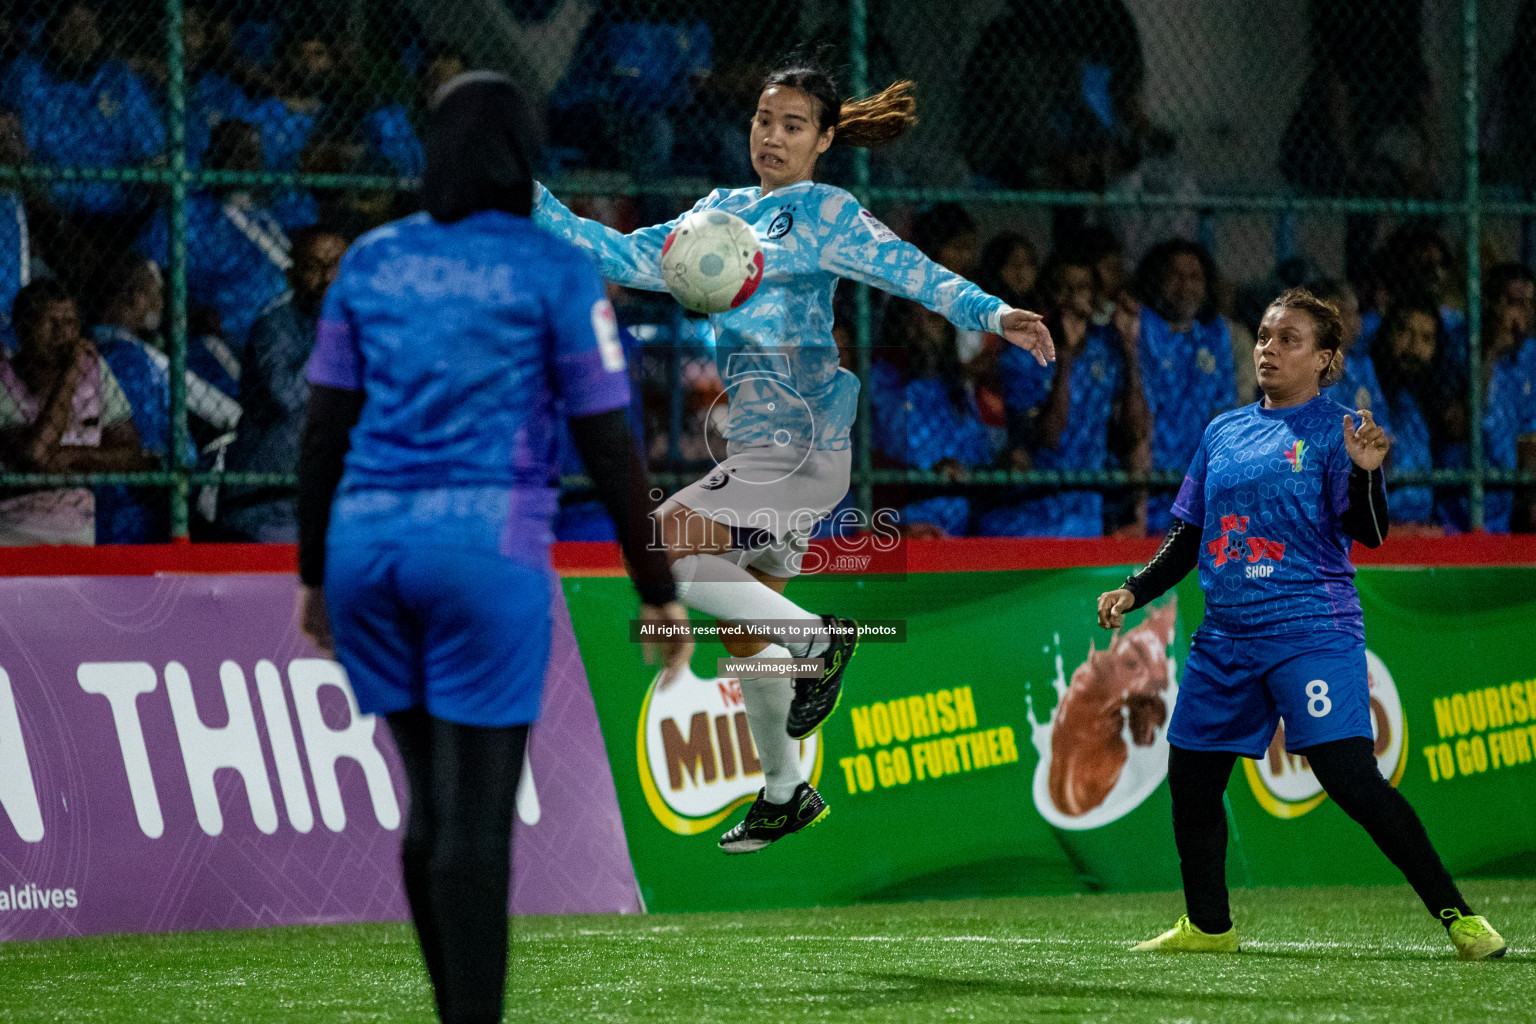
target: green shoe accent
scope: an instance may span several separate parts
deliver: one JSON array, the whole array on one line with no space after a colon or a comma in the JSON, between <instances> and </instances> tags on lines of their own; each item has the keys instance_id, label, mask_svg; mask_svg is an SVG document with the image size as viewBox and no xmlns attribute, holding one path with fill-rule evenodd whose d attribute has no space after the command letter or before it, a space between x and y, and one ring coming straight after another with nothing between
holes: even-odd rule
<instances>
[{"instance_id":1,"label":"green shoe accent","mask_svg":"<svg viewBox=\"0 0 1536 1024\"><path fill-rule=\"evenodd\" d=\"M1241 951L1235 926L1224 933L1213 935L1202 931L1191 923L1187 915L1181 916L1173 928L1156 937L1133 946L1131 951L1227 953L1236 953Z\"/></svg>"},{"instance_id":2,"label":"green shoe accent","mask_svg":"<svg viewBox=\"0 0 1536 1024\"><path fill-rule=\"evenodd\" d=\"M1509 951L1505 941L1483 916L1464 916L1454 907L1441 911L1440 917L1451 922L1448 929L1449 936L1457 951L1458 958L1463 961L1475 961L1501 958Z\"/></svg>"}]
</instances>

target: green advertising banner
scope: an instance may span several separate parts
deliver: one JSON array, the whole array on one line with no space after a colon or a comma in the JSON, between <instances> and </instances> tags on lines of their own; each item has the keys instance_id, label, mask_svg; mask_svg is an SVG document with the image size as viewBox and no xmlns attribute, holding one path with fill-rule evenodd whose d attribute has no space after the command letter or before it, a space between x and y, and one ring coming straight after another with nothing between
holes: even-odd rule
<instances>
[{"instance_id":1,"label":"green advertising banner","mask_svg":"<svg viewBox=\"0 0 1536 1024\"><path fill-rule=\"evenodd\" d=\"M724 857L714 845L762 784L736 680L715 677L719 643L700 643L690 674L658 694L630 636L634 593L624 578L567 578L564 585L601 722L641 893L651 910L744 909L933 897L1177 888L1180 881L1170 822L1165 738L1192 629L1204 609L1193 579L1129 620L1113 639L1093 622L1097 595L1124 580L1125 567L911 575L898 581L821 577L792 591L807 606L857 618L906 622L901 643L866 638L848 672L842 704L819 734L801 743L801 764L833 811L819 827L750 856ZM1532 873L1536 861L1536 569L1364 569L1358 578L1366 615L1377 758L1382 770L1414 803L1454 873ZM1279 736L1264 759L1239 761L1228 792L1232 830L1228 877L1236 885L1391 882L1397 875L1364 834L1326 799L1304 760L1285 753Z\"/></svg>"}]
</instances>

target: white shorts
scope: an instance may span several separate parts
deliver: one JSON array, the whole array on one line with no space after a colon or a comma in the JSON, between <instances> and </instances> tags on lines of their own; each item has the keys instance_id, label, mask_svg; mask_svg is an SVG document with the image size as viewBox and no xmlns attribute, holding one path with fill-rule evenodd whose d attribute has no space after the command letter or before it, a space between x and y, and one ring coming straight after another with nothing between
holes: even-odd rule
<instances>
[{"instance_id":1,"label":"white shorts","mask_svg":"<svg viewBox=\"0 0 1536 1024\"><path fill-rule=\"evenodd\" d=\"M709 475L681 489L670 499L733 529L734 549L721 555L744 567L753 567L778 578L791 578L801 572L801 562L817 523L834 509L848 492L852 457L851 449L835 450L793 448L770 445L743 447L730 443L726 457Z\"/></svg>"}]
</instances>

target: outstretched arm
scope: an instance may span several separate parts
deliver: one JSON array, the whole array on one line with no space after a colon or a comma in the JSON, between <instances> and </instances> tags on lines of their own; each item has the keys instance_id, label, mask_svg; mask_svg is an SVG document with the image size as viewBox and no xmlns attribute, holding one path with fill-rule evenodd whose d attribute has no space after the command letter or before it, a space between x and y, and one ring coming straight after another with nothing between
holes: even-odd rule
<instances>
[{"instance_id":1,"label":"outstretched arm","mask_svg":"<svg viewBox=\"0 0 1536 1024\"><path fill-rule=\"evenodd\" d=\"M1123 627L1125 613L1141 607L1169 590L1197 566L1202 530L1180 518L1175 518L1157 553L1143 569L1129 577L1122 588L1102 594L1098 602L1098 620L1101 628L1116 629Z\"/></svg>"},{"instance_id":2,"label":"outstretched arm","mask_svg":"<svg viewBox=\"0 0 1536 1024\"><path fill-rule=\"evenodd\" d=\"M590 252L598 259L603 277L615 283L642 290L665 291L666 287L661 275L660 264L663 246L669 233L686 214L682 214L663 224L639 229L627 235L600 223L574 214L541 184L536 183L532 219L536 225ZM716 196L712 194L696 203L691 212L706 208Z\"/></svg>"},{"instance_id":3,"label":"outstretched arm","mask_svg":"<svg viewBox=\"0 0 1536 1024\"><path fill-rule=\"evenodd\" d=\"M819 266L838 276L865 283L924 305L962 329L981 330L1003 335L1008 341L1032 353L1041 366L1054 357L1054 348L1040 316L1031 312L1011 309L1006 303L926 257L916 246L904 241L849 196L838 210L823 219L817 228L821 245Z\"/></svg>"}]
</instances>

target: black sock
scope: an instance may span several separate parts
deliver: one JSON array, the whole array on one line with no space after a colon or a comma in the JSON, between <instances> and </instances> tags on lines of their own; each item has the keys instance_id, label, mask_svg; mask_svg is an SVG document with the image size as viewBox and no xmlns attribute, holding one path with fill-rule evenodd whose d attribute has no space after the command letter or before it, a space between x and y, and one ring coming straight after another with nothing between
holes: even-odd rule
<instances>
[{"instance_id":1,"label":"black sock","mask_svg":"<svg viewBox=\"0 0 1536 1024\"><path fill-rule=\"evenodd\" d=\"M1222 798L1237 755L1225 752L1197 751L1171 746L1168 775L1173 802L1174 833L1180 858L1187 913L1193 926L1209 934L1220 934L1232 929L1225 874L1228 827Z\"/></svg>"},{"instance_id":2,"label":"black sock","mask_svg":"<svg viewBox=\"0 0 1536 1024\"><path fill-rule=\"evenodd\" d=\"M1372 740L1360 736L1319 744L1300 750L1330 797L1363 828L1414 889L1432 915L1448 928L1455 915L1447 919L1445 912L1452 909L1466 915L1473 914L1437 854L1419 817L1405 798L1382 777L1374 757Z\"/></svg>"},{"instance_id":3,"label":"black sock","mask_svg":"<svg viewBox=\"0 0 1536 1024\"><path fill-rule=\"evenodd\" d=\"M502 1017L507 957L512 817L528 727L486 728L449 723L415 711L388 716L408 774L413 803L403 853L407 892L443 1024L496 1024Z\"/></svg>"}]
</instances>

